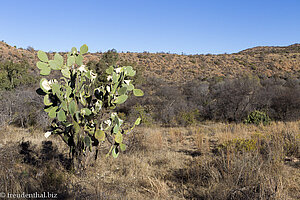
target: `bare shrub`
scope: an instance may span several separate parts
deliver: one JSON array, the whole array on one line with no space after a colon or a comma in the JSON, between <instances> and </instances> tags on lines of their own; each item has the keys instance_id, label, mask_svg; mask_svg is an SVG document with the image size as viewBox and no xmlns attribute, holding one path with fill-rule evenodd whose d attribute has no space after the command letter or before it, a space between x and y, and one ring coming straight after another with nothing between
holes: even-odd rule
<instances>
[{"instance_id":1,"label":"bare shrub","mask_svg":"<svg viewBox=\"0 0 300 200\"><path fill-rule=\"evenodd\" d=\"M184 84L180 85L170 82L168 83L161 79L153 77L147 79L143 85L145 93L145 97L140 101L133 99L125 105L124 110L128 107L139 104L148 111L148 113L152 112L154 120L165 125L174 126L178 125L185 126L192 124L185 119L191 119L195 118L197 122L207 120L236 122L240 122L246 119L249 114L255 110L259 110L264 112L270 116L271 120L279 120L288 121L300 119L300 90L299 79L291 78L284 79L279 77L261 78L248 76L232 79L222 79L218 81L212 78L209 82L205 81L195 80L188 81ZM127 113L133 112L128 110Z\"/></svg>"},{"instance_id":2,"label":"bare shrub","mask_svg":"<svg viewBox=\"0 0 300 200\"><path fill-rule=\"evenodd\" d=\"M20 127L37 126L44 129L47 125L49 120L47 114L44 113L43 108L43 104L42 99L38 96L34 90L30 89L24 89L20 88L12 91L2 91L0 97L1 106L0 111L0 124L4 125L5 124L13 124Z\"/></svg>"},{"instance_id":3,"label":"bare shrub","mask_svg":"<svg viewBox=\"0 0 300 200\"><path fill-rule=\"evenodd\" d=\"M245 78L240 78L232 80L228 79L222 82L217 83L216 85L212 86L211 93L213 101L209 106L212 111L212 118L217 120L240 121L247 116L247 112L251 111L251 102L254 94L259 87L259 82L256 78L248 77L243 77Z\"/></svg>"}]
</instances>

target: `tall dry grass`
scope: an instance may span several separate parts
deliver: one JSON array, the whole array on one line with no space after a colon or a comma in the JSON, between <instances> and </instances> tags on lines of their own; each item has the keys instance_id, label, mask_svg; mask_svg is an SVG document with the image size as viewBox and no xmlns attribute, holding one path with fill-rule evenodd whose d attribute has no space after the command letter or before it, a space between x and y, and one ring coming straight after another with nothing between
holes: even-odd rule
<instances>
[{"instance_id":1,"label":"tall dry grass","mask_svg":"<svg viewBox=\"0 0 300 200\"><path fill-rule=\"evenodd\" d=\"M68 167L67 150L58 138L53 137L46 141L41 132L34 130L16 128L9 126L0 131L0 151L1 155L0 164L0 191L9 192L17 192L53 191L58 193L61 199L300 199L300 135L300 121L287 123L279 122L273 122L268 126L256 126L240 124L230 124L206 122L196 127L178 128L163 128L159 127L143 128L137 128L127 139L128 149L116 159L105 156L107 152L107 146L103 146L99 159L80 174L76 174Z\"/></svg>"}]
</instances>

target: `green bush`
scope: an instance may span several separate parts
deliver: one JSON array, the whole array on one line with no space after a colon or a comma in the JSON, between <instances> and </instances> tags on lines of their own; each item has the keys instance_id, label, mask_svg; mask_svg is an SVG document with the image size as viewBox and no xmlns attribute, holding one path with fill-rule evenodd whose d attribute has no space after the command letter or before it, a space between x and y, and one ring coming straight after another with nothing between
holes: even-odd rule
<instances>
[{"instance_id":1,"label":"green bush","mask_svg":"<svg viewBox=\"0 0 300 200\"><path fill-rule=\"evenodd\" d=\"M105 72L106 69L110 66L116 66L118 59L119 61L119 56L116 50L114 49L110 50L109 50L103 54L102 58L97 62L95 61L90 61L87 63L87 67L92 70L98 75L95 81L95 86L98 87L99 87L104 84L107 84L107 75Z\"/></svg>"},{"instance_id":2,"label":"green bush","mask_svg":"<svg viewBox=\"0 0 300 200\"><path fill-rule=\"evenodd\" d=\"M194 110L190 111L183 111L179 113L176 117L176 120L179 125L188 126L195 124L196 124L197 120L197 116L199 116L199 111L197 110Z\"/></svg>"},{"instance_id":3,"label":"green bush","mask_svg":"<svg viewBox=\"0 0 300 200\"><path fill-rule=\"evenodd\" d=\"M14 63L10 61L11 62L0 63L0 90L11 90L19 86L27 85L27 86L32 84L36 82L36 81L33 76L28 72L29 68L29 64L25 62L21 63Z\"/></svg>"},{"instance_id":4,"label":"green bush","mask_svg":"<svg viewBox=\"0 0 300 200\"><path fill-rule=\"evenodd\" d=\"M139 85L143 83L144 81L143 75L144 67L140 66L136 66L136 63L134 63L126 61L120 61L119 55L115 49L113 49L106 52L105 52L99 61L90 61L87 63L87 67L92 70L96 72L98 75L95 81L95 84L97 87L107 83L106 75L105 70L110 66L117 66L121 67L126 66L131 66L135 69L137 69L136 74L132 79L134 82L134 84Z\"/></svg>"},{"instance_id":5,"label":"green bush","mask_svg":"<svg viewBox=\"0 0 300 200\"><path fill-rule=\"evenodd\" d=\"M219 150L224 150L238 152L244 151L248 152L252 152L256 150L257 148L257 140L255 139L239 139L235 138L235 139L228 141L218 146Z\"/></svg>"},{"instance_id":6,"label":"green bush","mask_svg":"<svg viewBox=\"0 0 300 200\"><path fill-rule=\"evenodd\" d=\"M269 124L271 120L268 115L264 112L262 111L258 111L256 110L252 112L247 116L247 119L245 119L244 123L249 124L254 124L258 125L262 123L264 125L265 125Z\"/></svg>"},{"instance_id":7,"label":"green bush","mask_svg":"<svg viewBox=\"0 0 300 200\"><path fill-rule=\"evenodd\" d=\"M154 122L152 117L151 114L152 113L147 112L147 110L142 105L138 104L137 103L134 107L134 116L136 116L136 114L140 117L142 122L143 122L144 125L149 127L153 125Z\"/></svg>"}]
</instances>

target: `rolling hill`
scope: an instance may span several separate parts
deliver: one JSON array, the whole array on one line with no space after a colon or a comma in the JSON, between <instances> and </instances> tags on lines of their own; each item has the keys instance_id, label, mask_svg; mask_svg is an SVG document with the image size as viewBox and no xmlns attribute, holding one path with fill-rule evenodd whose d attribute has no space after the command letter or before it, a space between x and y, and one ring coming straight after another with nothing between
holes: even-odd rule
<instances>
[{"instance_id":1,"label":"rolling hill","mask_svg":"<svg viewBox=\"0 0 300 200\"><path fill-rule=\"evenodd\" d=\"M210 54L190 55L182 55L166 53L150 53L146 52L142 53L119 53L119 62L135 63L137 67L142 66L145 70L144 76L154 76L162 78L168 81L172 81L183 82L194 79L204 80L215 77L238 77L247 74L256 75L260 77L265 77L278 76L281 78L285 78L291 76L295 78L300 78L300 44L294 44L289 46L281 47L274 46L270 47L256 47L244 50L237 53L229 54L222 54L214 55ZM9 45L4 42L0 42L0 63L8 60L16 62L26 61L33 66L37 60L37 51L30 47L26 49L18 48ZM105 53L88 53L85 57L85 61L99 61L104 54ZM54 52L48 53L48 54L53 56Z\"/></svg>"}]
</instances>

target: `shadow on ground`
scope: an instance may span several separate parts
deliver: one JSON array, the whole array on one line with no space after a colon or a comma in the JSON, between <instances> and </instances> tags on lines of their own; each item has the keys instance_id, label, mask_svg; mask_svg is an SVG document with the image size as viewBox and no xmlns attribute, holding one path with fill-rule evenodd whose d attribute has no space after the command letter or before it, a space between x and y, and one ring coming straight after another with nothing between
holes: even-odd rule
<instances>
[{"instance_id":1,"label":"shadow on ground","mask_svg":"<svg viewBox=\"0 0 300 200\"><path fill-rule=\"evenodd\" d=\"M42 142L42 146L39 150L35 145L30 144L32 143L28 141L24 142L23 142L19 145L20 149L19 153L23 156L23 162L30 165L38 167L42 166L44 163L49 161L54 160L60 163L66 170L70 170L71 168L71 159L67 158L66 156L59 152L57 147L54 146L52 141L44 141Z\"/></svg>"}]
</instances>

